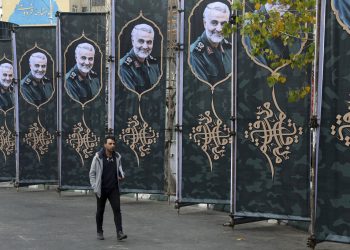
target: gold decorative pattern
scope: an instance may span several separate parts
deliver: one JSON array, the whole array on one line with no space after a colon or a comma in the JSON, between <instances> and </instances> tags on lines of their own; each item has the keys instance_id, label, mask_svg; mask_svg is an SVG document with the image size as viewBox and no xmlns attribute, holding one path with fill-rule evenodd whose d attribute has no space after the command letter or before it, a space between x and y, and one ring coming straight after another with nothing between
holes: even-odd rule
<instances>
[{"instance_id":1,"label":"gold decorative pattern","mask_svg":"<svg viewBox=\"0 0 350 250\"><path fill-rule=\"evenodd\" d=\"M302 127L298 127L292 120L287 118L287 116L279 107L276 101L274 90L274 87L272 92L273 104L269 102L265 102L262 107L257 107L256 118L257 120L253 123L248 123L248 130L245 131L245 138L249 139L267 158L271 171L272 179L274 178L275 172L275 164L280 164L285 160L289 159L289 155L291 154L291 149L292 145L299 142L299 136L303 134L303 130ZM275 111L272 105L275 105Z\"/></svg>"},{"instance_id":2,"label":"gold decorative pattern","mask_svg":"<svg viewBox=\"0 0 350 250\"><path fill-rule=\"evenodd\" d=\"M48 151L49 145L53 143L55 136L49 133L41 124L39 120L37 120L39 121L34 123L29 126L28 134L27 132L22 140L33 149L36 153L39 161L41 161L41 156L46 154Z\"/></svg>"},{"instance_id":3,"label":"gold decorative pattern","mask_svg":"<svg viewBox=\"0 0 350 250\"><path fill-rule=\"evenodd\" d=\"M0 129L0 150L3 154L6 162L7 157L5 156L8 156L14 153L15 149L15 136L8 128L5 120L5 126L1 126Z\"/></svg>"},{"instance_id":4,"label":"gold decorative pattern","mask_svg":"<svg viewBox=\"0 0 350 250\"><path fill-rule=\"evenodd\" d=\"M77 123L73 127L73 133L69 135L67 140L66 138L66 142L79 154L81 161L83 167L84 165L84 159L87 159L92 156L95 152L95 148L99 145L100 139L100 137L96 136L91 130L91 129L86 126L85 121Z\"/></svg>"},{"instance_id":5,"label":"gold decorative pattern","mask_svg":"<svg viewBox=\"0 0 350 250\"><path fill-rule=\"evenodd\" d=\"M159 138L159 133L157 132L146 122L141 117L141 121L139 121L139 117L135 114L133 117L128 119L127 128L123 129L119 137L125 144L129 146L136 156L139 167L139 157L144 157L149 154L150 154L151 150L151 145L157 143L157 138Z\"/></svg>"},{"instance_id":6,"label":"gold decorative pattern","mask_svg":"<svg viewBox=\"0 0 350 250\"><path fill-rule=\"evenodd\" d=\"M349 112L344 115L343 116L339 114L336 117L336 124L331 126L331 133L333 136L337 136L337 137L339 140L344 142L345 146L349 147L350 145L350 112ZM348 109L350 110L350 106Z\"/></svg>"},{"instance_id":7,"label":"gold decorative pattern","mask_svg":"<svg viewBox=\"0 0 350 250\"><path fill-rule=\"evenodd\" d=\"M226 149L226 145L232 142L231 133L231 129L225 124L223 124L222 120L217 117L213 118L210 111L205 111L205 115L201 114L200 113L198 121L198 126L192 128L192 133L189 134L189 138L194 141L197 145L201 147L202 150L207 156L210 163L211 172L213 167L212 160L217 160L221 158L225 155Z\"/></svg>"}]
</instances>

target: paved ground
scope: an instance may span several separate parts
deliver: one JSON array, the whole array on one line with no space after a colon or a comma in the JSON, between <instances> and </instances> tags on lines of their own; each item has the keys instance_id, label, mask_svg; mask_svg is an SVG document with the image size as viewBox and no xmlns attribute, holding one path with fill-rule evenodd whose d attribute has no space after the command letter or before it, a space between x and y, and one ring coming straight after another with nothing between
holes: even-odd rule
<instances>
[{"instance_id":1,"label":"paved ground","mask_svg":"<svg viewBox=\"0 0 350 250\"><path fill-rule=\"evenodd\" d=\"M0 188L0 250L71 250L133 249L153 250L162 249L197 250L208 249L232 249L236 250L247 249L271 250L275 249L288 250L307 249L306 244L308 234L288 226L284 226L265 222L258 222L235 226L235 230L221 225L228 220L227 214L196 206L181 208L179 216L172 203L147 200L137 200L130 197L122 197L122 211L124 223L124 230L129 238L124 242L117 242L115 234L112 214L109 203L106 210L104 231L106 239L102 241L96 240L95 227L95 198L92 194L85 195L80 193L64 192L60 198L56 192L21 188L18 193L14 188ZM350 250L350 245L329 243L318 244L317 249Z\"/></svg>"}]
</instances>

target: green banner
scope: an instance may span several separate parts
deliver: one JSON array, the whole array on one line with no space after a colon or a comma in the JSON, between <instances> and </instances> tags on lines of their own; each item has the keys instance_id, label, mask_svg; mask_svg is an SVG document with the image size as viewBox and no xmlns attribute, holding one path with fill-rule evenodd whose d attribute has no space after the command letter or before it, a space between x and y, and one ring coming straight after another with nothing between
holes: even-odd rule
<instances>
[{"instance_id":1,"label":"green banner","mask_svg":"<svg viewBox=\"0 0 350 250\"><path fill-rule=\"evenodd\" d=\"M107 79L105 73L106 51L106 13L59 13L61 34L62 71L63 85L60 89L62 93L62 123L62 155L61 178L61 188L90 188L89 177L89 170L92 159L95 154L103 144L103 139L105 134L106 116L105 93L105 83Z\"/></svg>"},{"instance_id":2,"label":"green banner","mask_svg":"<svg viewBox=\"0 0 350 250\"><path fill-rule=\"evenodd\" d=\"M296 102L288 102L288 91L310 85L311 76L309 68L304 70L291 69L290 65L284 64L278 68L274 68L274 61L263 56L256 57L252 55L252 45L249 37L239 38L238 48L237 101L237 145L235 205L236 209L235 214L239 216L244 216L274 218L282 218L300 220L309 220L309 162L310 154L309 123L310 95ZM299 54L308 45L297 38L292 45L285 45L277 39L267 41L267 47L283 58L289 57L289 53ZM278 83L273 87L268 87L267 78L272 72L279 73L285 76L287 80L284 85ZM267 12L264 6L258 11Z\"/></svg>"},{"instance_id":3,"label":"green banner","mask_svg":"<svg viewBox=\"0 0 350 250\"><path fill-rule=\"evenodd\" d=\"M116 60L116 69L117 79L115 87L115 133L118 138L118 145L116 150L121 153L126 178L122 185L123 192L164 193L164 158L165 116L166 64L167 24L168 0L124 0L116 2Z\"/></svg>"},{"instance_id":4,"label":"green banner","mask_svg":"<svg viewBox=\"0 0 350 250\"><path fill-rule=\"evenodd\" d=\"M0 40L0 181L7 181L15 179L16 175L15 156L15 142L14 119L14 105L13 86L12 82L13 78L13 65L12 55L11 40Z\"/></svg>"},{"instance_id":5,"label":"green banner","mask_svg":"<svg viewBox=\"0 0 350 250\"><path fill-rule=\"evenodd\" d=\"M350 5L348 1L333 0L327 2L325 34L324 74L323 81L322 106L321 118L320 139L318 173L316 233L316 239L323 240L336 241L350 243L350 156L348 152L350 144L350 135L349 131L350 125L349 114L350 74L349 69L350 59L348 53L350 49Z\"/></svg>"},{"instance_id":6,"label":"green banner","mask_svg":"<svg viewBox=\"0 0 350 250\"><path fill-rule=\"evenodd\" d=\"M187 202L228 203L230 199L231 147L231 131L230 127L231 105L232 44L230 39L225 39L221 32L223 23L228 22L230 14L230 1L196 1L190 0L185 2L185 39L183 89L183 145L181 195L180 201ZM216 28L211 23L217 23Z\"/></svg>"},{"instance_id":7,"label":"green banner","mask_svg":"<svg viewBox=\"0 0 350 250\"><path fill-rule=\"evenodd\" d=\"M19 86L19 118L19 183L40 183L57 182L58 177L57 170L56 114L57 110L56 103L56 93L57 87L55 74L56 70L56 41L55 26L35 26L31 27L19 27L16 31L16 44L18 68Z\"/></svg>"}]
</instances>

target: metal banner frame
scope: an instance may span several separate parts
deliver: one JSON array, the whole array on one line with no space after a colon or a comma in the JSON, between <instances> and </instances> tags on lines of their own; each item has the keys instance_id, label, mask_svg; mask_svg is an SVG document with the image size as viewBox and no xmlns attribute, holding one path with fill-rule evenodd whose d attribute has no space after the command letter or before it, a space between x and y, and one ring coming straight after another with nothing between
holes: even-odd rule
<instances>
[{"instance_id":1,"label":"metal banner frame","mask_svg":"<svg viewBox=\"0 0 350 250\"><path fill-rule=\"evenodd\" d=\"M233 140L234 144L234 148L232 154L232 170L231 183L232 187L231 192L230 217L230 221L224 225L233 226L239 224L247 223L267 219L282 219L300 221L304 221L308 222L312 219L308 216L281 215L275 213L253 212L237 212L236 203L237 205L237 179L240 179L237 176L237 161L236 157L237 149L237 136ZM235 116L236 114L232 116L234 124L238 124ZM237 112L237 100L236 99L235 105L232 109ZM235 85L236 83L235 90L237 90L237 80L236 78ZM311 143L309 147L310 152L312 152ZM234 60L237 60L237 53L234 58ZM237 98L237 92L235 92L235 97ZM309 161L310 169L312 164ZM234 77L238 76L237 75L237 70L236 73Z\"/></svg>"},{"instance_id":2,"label":"metal banner frame","mask_svg":"<svg viewBox=\"0 0 350 250\"><path fill-rule=\"evenodd\" d=\"M13 58L13 68L14 80L13 78L14 86L14 93L15 113L15 146L16 152L15 156L16 160L16 176L15 187L19 188L19 153L20 155L19 148L19 121L18 116L19 118L18 101L18 89L19 91L18 85L19 81L18 76L17 54L16 45L16 35L14 30L12 28L11 35L12 42Z\"/></svg>"},{"instance_id":3,"label":"metal banner frame","mask_svg":"<svg viewBox=\"0 0 350 250\"><path fill-rule=\"evenodd\" d=\"M56 158L57 150L55 138L57 120L53 112L56 98L56 63L54 54L57 50L51 42L48 46L43 40L37 40L42 35L41 39L50 38L56 41L56 27L52 25L40 26L24 26L16 27L15 31L16 35L16 54L18 54L17 62L18 90L18 112L16 116L19 126L18 134L19 140L18 151L20 152L19 163L19 172L18 179L16 183L17 186L25 186L37 184L57 184L57 170L52 158ZM50 96L47 96L46 90L42 89L45 93L46 101L39 101L39 96L33 94L32 83L33 77L27 64L29 59L34 52L39 52L47 57L47 71L41 81L45 81L46 86L52 86ZM43 107L51 107L49 111ZM29 88L25 89L28 85Z\"/></svg>"},{"instance_id":4,"label":"metal banner frame","mask_svg":"<svg viewBox=\"0 0 350 250\"><path fill-rule=\"evenodd\" d=\"M99 150L105 134L107 111L105 104L105 91L107 86L106 63L106 34L107 12L90 12L86 13L64 12L58 12L56 15L59 19L57 23L58 30L59 55L58 63L59 68L57 73L60 78L58 81L59 89L58 100L59 108L58 115L59 119L58 126L58 132L61 138L58 140L59 148L59 155L58 159L59 169L58 191L73 189L87 190L91 189L89 179L88 172L90 168L91 161L97 151ZM92 97L86 97L89 99L79 99L73 91L67 87L67 82L63 78L71 71L69 80L75 77L76 63L74 59L70 61L66 58L74 58L74 49L81 40L84 43L90 43L94 48L96 52L95 66L91 71L92 77L90 77L94 85L91 91L95 91ZM69 110L75 110L80 113L74 116L64 116L65 112L68 108L70 102ZM86 21L90 17L97 22L91 28ZM67 24L71 19L76 16L77 23ZM72 33L68 30L74 26L80 27L74 29ZM66 166L70 164L70 169Z\"/></svg>"},{"instance_id":5,"label":"metal banner frame","mask_svg":"<svg viewBox=\"0 0 350 250\"><path fill-rule=\"evenodd\" d=\"M323 76L324 58L325 34L325 23L326 1L318 0L316 2L316 16L315 45L315 54L313 84L311 90L312 97L311 102L312 103L310 116L311 134L310 132L311 142L311 164L310 175L311 181L310 204L310 226L309 231L310 235L308 239L308 246L311 248L315 248L316 244L315 225L316 221L317 199L317 185L318 163L319 142L320 136L320 129L322 101Z\"/></svg>"},{"instance_id":6,"label":"metal banner frame","mask_svg":"<svg viewBox=\"0 0 350 250\"><path fill-rule=\"evenodd\" d=\"M16 178L16 170L15 166L16 162L15 157L15 147L14 114L14 102L11 108L4 110L0 108L0 119L4 118L4 123L1 122L1 132L2 136L0 140L1 147L0 148L0 155L3 155L3 159L5 160L5 164L0 166L0 182L7 182L9 181L14 182ZM0 56L2 63L6 62L12 65L13 63L13 59L12 40L11 36L12 32L10 27L2 27L4 22L0 22L0 32L4 33L8 31L9 36L0 37L0 46L3 46ZM9 127L8 120L11 124ZM10 157L9 161L6 160ZM12 95L14 94L12 91ZM3 162L0 163L3 164Z\"/></svg>"},{"instance_id":7,"label":"metal banner frame","mask_svg":"<svg viewBox=\"0 0 350 250\"><path fill-rule=\"evenodd\" d=\"M57 162L58 160L58 190L60 190L62 185L61 183L62 177L62 98L63 76L62 70L61 39L61 24L59 16L60 14L58 11L56 14L57 19L56 30L56 67L57 96L57 145L58 157Z\"/></svg>"},{"instance_id":8,"label":"metal banner frame","mask_svg":"<svg viewBox=\"0 0 350 250\"><path fill-rule=\"evenodd\" d=\"M176 135L176 206L178 207L181 201L182 197L182 137L183 115L183 74L184 52L183 48L184 44L184 0L178 0L178 4L179 8L178 10L177 25L177 39L179 47L176 56L176 65L177 69L176 86L177 89L176 94L176 125L175 129Z\"/></svg>"},{"instance_id":9,"label":"metal banner frame","mask_svg":"<svg viewBox=\"0 0 350 250\"><path fill-rule=\"evenodd\" d=\"M110 26L111 33L110 31L109 45L110 43L109 50L109 61L108 59L109 65L108 86L108 133L109 133L113 134L114 130L115 108L115 92L116 70L116 61L115 54L116 56L115 39L116 38L115 29L116 25L115 20L115 2L117 1L111 1L111 7L110 22L111 28Z\"/></svg>"},{"instance_id":10,"label":"metal banner frame","mask_svg":"<svg viewBox=\"0 0 350 250\"><path fill-rule=\"evenodd\" d=\"M345 243L349 243L349 237L343 237L347 240L342 241L338 235L328 235L326 239L321 240L317 237L316 228L316 224L318 223L317 214L318 194L320 193L318 190L319 160L319 156L321 133L321 124L323 100L323 96L325 72L324 73L325 63L324 58L325 52L326 28L327 10L327 4L331 5L330 1L317 0L317 30L318 28L316 43L315 78L315 87L313 94L315 97L315 105L312 110L314 114L311 120L314 128L313 139L313 154L312 183L312 189L313 193L311 198L313 201L311 208L311 223L309 231L310 235L308 239L308 247L315 249L316 245L323 241L331 241ZM332 211L328 212L332 214Z\"/></svg>"}]
</instances>

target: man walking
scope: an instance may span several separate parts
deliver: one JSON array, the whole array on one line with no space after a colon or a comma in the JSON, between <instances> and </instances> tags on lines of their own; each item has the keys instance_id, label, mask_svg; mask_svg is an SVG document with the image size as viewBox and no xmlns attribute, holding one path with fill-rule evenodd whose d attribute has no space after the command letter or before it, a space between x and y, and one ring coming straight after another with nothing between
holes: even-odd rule
<instances>
[{"instance_id":1,"label":"man walking","mask_svg":"<svg viewBox=\"0 0 350 250\"><path fill-rule=\"evenodd\" d=\"M96 196L97 202L96 222L97 226L97 239L104 240L103 231L103 218L106 201L108 199L112 207L118 240L122 240L127 238L122 229L122 222L120 206L120 198L119 181L124 178L124 173L122 169L121 158L120 154L114 151L115 149L115 138L112 136L107 136L104 141L104 148L97 152L94 158L93 158L89 174L91 186L94 190Z\"/></svg>"}]
</instances>

